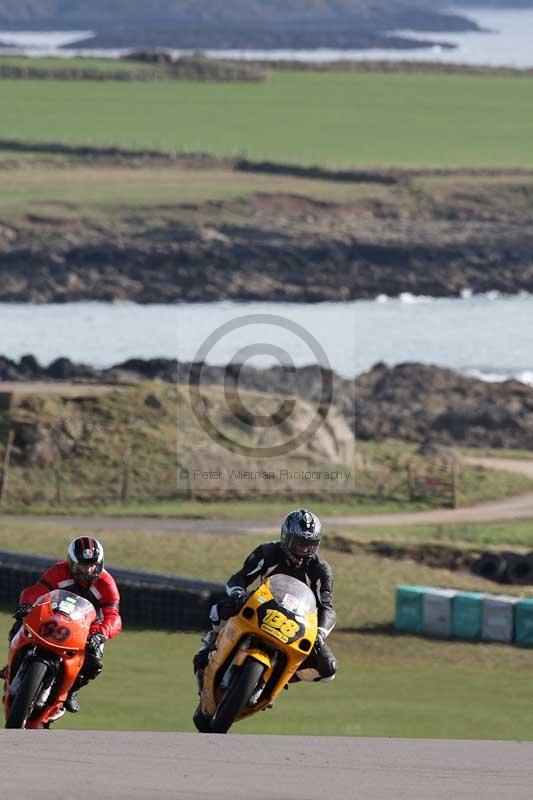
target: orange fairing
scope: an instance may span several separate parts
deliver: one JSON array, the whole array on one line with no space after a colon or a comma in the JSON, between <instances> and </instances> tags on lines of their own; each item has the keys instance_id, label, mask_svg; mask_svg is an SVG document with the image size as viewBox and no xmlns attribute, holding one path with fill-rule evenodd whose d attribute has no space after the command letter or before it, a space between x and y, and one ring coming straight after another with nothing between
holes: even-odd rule
<instances>
[{"instance_id":1,"label":"orange fairing","mask_svg":"<svg viewBox=\"0 0 533 800\"><path fill-rule=\"evenodd\" d=\"M73 594L57 590L39 597L24 621L25 632L29 633L40 644L53 651L60 652L65 651L84 650L91 625L96 619L96 612L93 606L87 601Z\"/></svg>"},{"instance_id":2,"label":"orange fairing","mask_svg":"<svg viewBox=\"0 0 533 800\"><path fill-rule=\"evenodd\" d=\"M24 619L24 623L10 644L8 660L8 672L3 697L5 715L8 722L10 710L17 692L16 685L18 671L28 658L46 663L50 657L59 665L53 673L53 686L48 693L50 699L45 702L42 708L38 704L23 723L12 727L39 728L45 727L64 713L63 704L84 663L86 645L91 625L96 619L96 611L90 602L70 592L58 589L39 597Z\"/></svg>"}]
</instances>

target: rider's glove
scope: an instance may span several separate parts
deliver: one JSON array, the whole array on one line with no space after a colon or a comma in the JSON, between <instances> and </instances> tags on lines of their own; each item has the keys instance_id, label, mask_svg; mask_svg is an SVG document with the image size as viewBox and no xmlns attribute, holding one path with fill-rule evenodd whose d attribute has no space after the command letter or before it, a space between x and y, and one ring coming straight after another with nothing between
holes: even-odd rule
<instances>
[{"instance_id":1,"label":"rider's glove","mask_svg":"<svg viewBox=\"0 0 533 800\"><path fill-rule=\"evenodd\" d=\"M94 656L98 657L102 657L104 644L105 644L106 638L103 634L99 633L94 633L89 636L87 643L87 649L88 653Z\"/></svg>"},{"instance_id":2,"label":"rider's glove","mask_svg":"<svg viewBox=\"0 0 533 800\"><path fill-rule=\"evenodd\" d=\"M229 597L233 607L233 613L236 614L238 613L246 602L247 598L246 592L242 589L233 591Z\"/></svg>"},{"instance_id":3,"label":"rider's glove","mask_svg":"<svg viewBox=\"0 0 533 800\"><path fill-rule=\"evenodd\" d=\"M20 622L22 621L32 608L32 604L28 603L23 603L18 605L13 615L13 618Z\"/></svg>"},{"instance_id":4,"label":"rider's glove","mask_svg":"<svg viewBox=\"0 0 533 800\"><path fill-rule=\"evenodd\" d=\"M15 620L8 634L8 641L11 642L14 637L18 632L22 626L24 618L27 614L32 608L32 604L24 603L19 605L15 610L13 616Z\"/></svg>"}]
</instances>

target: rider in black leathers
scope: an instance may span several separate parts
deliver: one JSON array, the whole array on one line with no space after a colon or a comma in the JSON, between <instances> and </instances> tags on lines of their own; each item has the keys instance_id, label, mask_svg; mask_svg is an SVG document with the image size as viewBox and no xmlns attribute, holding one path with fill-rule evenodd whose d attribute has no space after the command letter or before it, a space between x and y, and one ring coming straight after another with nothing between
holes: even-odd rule
<instances>
[{"instance_id":1,"label":"rider in black leathers","mask_svg":"<svg viewBox=\"0 0 533 800\"><path fill-rule=\"evenodd\" d=\"M192 661L200 688L202 683L203 671L207 664L209 653L214 647L221 624L240 610L246 600L248 587L257 579L261 580L273 574L285 574L295 577L308 585L316 596L318 610L318 632L315 648L297 672L297 678L311 681L332 680L336 673L336 660L325 640L335 625L336 615L333 603L333 575L330 565L317 554L323 529L318 517L305 509L300 509L289 514L282 523L280 541L266 543L258 547L247 557L241 570L232 575L226 587L228 597L212 607L210 615L212 630L204 639L202 648Z\"/></svg>"}]
</instances>

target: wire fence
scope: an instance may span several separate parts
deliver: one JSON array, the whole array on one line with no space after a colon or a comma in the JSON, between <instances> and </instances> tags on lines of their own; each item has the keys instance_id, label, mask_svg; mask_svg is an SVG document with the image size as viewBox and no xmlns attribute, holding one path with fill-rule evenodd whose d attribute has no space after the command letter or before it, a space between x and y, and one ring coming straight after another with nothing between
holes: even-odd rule
<instances>
[{"instance_id":1,"label":"wire fence","mask_svg":"<svg viewBox=\"0 0 533 800\"><path fill-rule=\"evenodd\" d=\"M157 447L148 448L138 432L145 424L136 427L130 419L109 423L99 415L68 413L37 424L24 418L30 412L21 406L9 415L0 413L0 506L40 505L66 507L135 501L167 501L172 500L223 501L276 498L289 501L304 498L343 502L360 501L394 502L421 501L438 506L454 507L457 503L459 474L456 465L440 459L414 457L406 451L388 458L364 457L354 448L348 458L348 464L323 464L304 457L296 461L281 459L263 459L201 451L202 447L182 453L175 443L157 439Z\"/></svg>"},{"instance_id":2,"label":"wire fence","mask_svg":"<svg viewBox=\"0 0 533 800\"><path fill-rule=\"evenodd\" d=\"M125 627L140 627L144 628L187 631L200 631L209 628L209 612L212 605L226 595L224 585L220 583L188 579L176 576L110 567L109 570L117 582L121 598L120 610ZM55 563L54 559L4 551L0 551L0 602L15 608L18 603L19 595L24 588L38 581L43 572Z\"/></svg>"}]
</instances>

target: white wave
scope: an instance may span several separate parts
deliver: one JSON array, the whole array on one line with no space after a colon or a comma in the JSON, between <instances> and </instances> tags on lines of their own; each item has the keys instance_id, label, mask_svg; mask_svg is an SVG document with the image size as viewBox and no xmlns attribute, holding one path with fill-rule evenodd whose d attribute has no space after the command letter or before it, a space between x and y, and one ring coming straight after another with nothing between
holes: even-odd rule
<instances>
[{"instance_id":1,"label":"white wave","mask_svg":"<svg viewBox=\"0 0 533 800\"><path fill-rule=\"evenodd\" d=\"M517 292L509 294L496 289L486 291L486 292L475 293L469 288L465 288L459 293L462 300L487 300L491 301L500 300L509 300L524 299L529 300L533 295L529 292L525 290L521 290Z\"/></svg>"},{"instance_id":2,"label":"white wave","mask_svg":"<svg viewBox=\"0 0 533 800\"><path fill-rule=\"evenodd\" d=\"M516 376L516 379L523 383L528 385L533 386L533 370L527 370L520 373Z\"/></svg>"},{"instance_id":3,"label":"white wave","mask_svg":"<svg viewBox=\"0 0 533 800\"><path fill-rule=\"evenodd\" d=\"M525 370L514 372L495 372L474 368L463 371L465 375L479 379L488 382L494 383L503 382L509 380L516 380L526 385L533 386L533 370Z\"/></svg>"},{"instance_id":4,"label":"white wave","mask_svg":"<svg viewBox=\"0 0 533 800\"><path fill-rule=\"evenodd\" d=\"M518 292L513 294L505 294L496 289L486 291L486 292L475 293L471 288L465 288L460 291L459 299L455 296L443 297L439 296L417 295L407 292L402 292L397 296L393 296L382 293L375 296L373 302L380 304L399 302L405 304L414 304L435 302L441 304L454 303L458 300L477 302L487 300L492 302L498 300L510 301L519 300L528 300L532 298L532 294L524 290ZM356 302L365 303L369 301L363 300Z\"/></svg>"},{"instance_id":5,"label":"white wave","mask_svg":"<svg viewBox=\"0 0 533 800\"><path fill-rule=\"evenodd\" d=\"M38 48L47 51L53 51L66 45L73 44L88 38L95 34L91 31L52 31L40 32L0 30L0 40L3 44L16 48L27 48L34 49Z\"/></svg>"},{"instance_id":6,"label":"white wave","mask_svg":"<svg viewBox=\"0 0 533 800\"><path fill-rule=\"evenodd\" d=\"M400 302L407 304L427 303L431 302L435 299L431 296L419 295L414 295L408 292L402 292L399 296Z\"/></svg>"}]
</instances>

